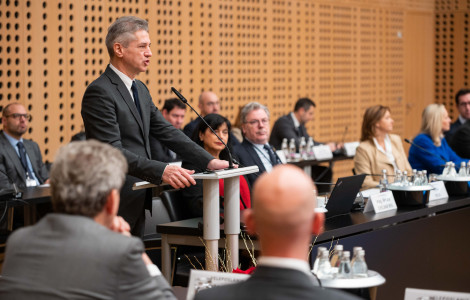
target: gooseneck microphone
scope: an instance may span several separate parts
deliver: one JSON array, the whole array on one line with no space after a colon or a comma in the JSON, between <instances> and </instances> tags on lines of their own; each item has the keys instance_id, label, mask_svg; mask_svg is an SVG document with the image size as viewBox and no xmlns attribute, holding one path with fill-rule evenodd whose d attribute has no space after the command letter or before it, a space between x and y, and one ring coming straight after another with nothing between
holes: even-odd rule
<instances>
[{"instance_id":1,"label":"gooseneck microphone","mask_svg":"<svg viewBox=\"0 0 470 300\"><path fill-rule=\"evenodd\" d=\"M189 103L185 98L178 90L173 87L171 87L172 92L175 93L178 98L185 104L190 107L192 111L194 111L197 115L208 127L212 132L220 141L225 147L227 150L229 157L229 169L234 169L233 164L234 160L233 159L230 151L226 144L206 121Z\"/></svg>"},{"instance_id":2,"label":"gooseneck microphone","mask_svg":"<svg viewBox=\"0 0 470 300\"><path fill-rule=\"evenodd\" d=\"M8 197L10 197L14 199L21 199L22 197L22 192L20 191L15 183L11 177L7 173L2 170L0 170L0 173L4 174L8 179L10 182L12 186L13 190L9 190L5 189L6 190L0 189L0 192L1 198Z\"/></svg>"},{"instance_id":3,"label":"gooseneck microphone","mask_svg":"<svg viewBox=\"0 0 470 300\"><path fill-rule=\"evenodd\" d=\"M403 140L408 143L429 154L442 160L446 163L447 163L446 159L445 159L441 156L431 152L424 148L420 146L406 138Z\"/></svg>"}]
</instances>

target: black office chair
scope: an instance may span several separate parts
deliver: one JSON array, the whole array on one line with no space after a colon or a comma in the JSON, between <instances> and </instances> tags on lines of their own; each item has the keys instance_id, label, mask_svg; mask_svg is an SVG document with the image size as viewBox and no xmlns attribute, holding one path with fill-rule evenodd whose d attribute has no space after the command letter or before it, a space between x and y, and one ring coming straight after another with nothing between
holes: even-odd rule
<instances>
[{"instance_id":1,"label":"black office chair","mask_svg":"<svg viewBox=\"0 0 470 300\"><path fill-rule=\"evenodd\" d=\"M184 203L182 199L180 190L169 190L161 192L161 197L169 216L171 222L183 220L187 218L187 214L185 212Z\"/></svg>"}]
</instances>

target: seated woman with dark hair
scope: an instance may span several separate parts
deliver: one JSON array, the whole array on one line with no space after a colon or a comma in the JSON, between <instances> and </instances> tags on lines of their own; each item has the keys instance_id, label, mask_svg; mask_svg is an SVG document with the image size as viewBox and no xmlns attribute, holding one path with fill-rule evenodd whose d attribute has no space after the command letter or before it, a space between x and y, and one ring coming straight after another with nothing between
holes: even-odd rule
<instances>
[{"instance_id":1,"label":"seated woman with dark hair","mask_svg":"<svg viewBox=\"0 0 470 300\"><path fill-rule=\"evenodd\" d=\"M227 150L217 137L212 132L205 123L201 121L193 134L192 139L215 158L227 160L230 158ZM181 190L181 194L189 210L187 214L190 218L197 217L201 217L203 213L203 187L202 180L196 180L197 184ZM231 125L229 121L223 116L216 114L207 114L204 118L207 122L227 145L231 151L231 139L230 135ZM249 187L244 177L240 175L240 209L242 210L251 207L251 200ZM181 167L199 172L202 172L206 170L197 169L195 165L190 161L183 161ZM219 179L219 193L222 198L224 195L224 179ZM221 208L224 202L221 201Z\"/></svg>"}]
</instances>

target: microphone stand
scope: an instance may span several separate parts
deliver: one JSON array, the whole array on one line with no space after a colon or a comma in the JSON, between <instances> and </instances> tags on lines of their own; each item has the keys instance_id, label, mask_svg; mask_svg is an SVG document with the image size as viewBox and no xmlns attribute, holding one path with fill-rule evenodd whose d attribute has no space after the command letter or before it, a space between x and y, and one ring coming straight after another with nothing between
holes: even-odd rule
<instances>
[{"instance_id":1,"label":"microphone stand","mask_svg":"<svg viewBox=\"0 0 470 300\"><path fill-rule=\"evenodd\" d=\"M185 104L190 107L192 111L194 111L197 115L208 127L212 132L226 148L229 155L229 165L228 169L233 169L233 159L230 151L226 144L206 121L189 103L181 93L173 87L171 87L172 92L175 93L178 98Z\"/></svg>"}]
</instances>

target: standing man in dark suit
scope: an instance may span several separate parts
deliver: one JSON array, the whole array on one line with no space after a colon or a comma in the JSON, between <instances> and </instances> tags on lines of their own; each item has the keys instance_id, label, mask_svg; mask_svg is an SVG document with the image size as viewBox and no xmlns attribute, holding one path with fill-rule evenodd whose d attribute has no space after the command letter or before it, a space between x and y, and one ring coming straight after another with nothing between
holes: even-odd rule
<instances>
[{"instance_id":1,"label":"standing man in dark suit","mask_svg":"<svg viewBox=\"0 0 470 300\"><path fill-rule=\"evenodd\" d=\"M128 161L129 172L121 192L122 201L119 208L119 214L131 225L133 235L142 236L145 221L144 204L150 205L151 195L151 190L144 190L132 191L133 183L143 180L158 184L164 182L176 188L183 188L196 182L191 176L195 171L157 161L151 159L150 136L154 137L170 149L182 157L193 159L199 168L220 169L228 167L228 162L215 159L203 149L190 140L187 136L167 122L153 103L149 92L145 84L135 78L138 74L147 70L152 55L147 21L136 17L129 16L117 19L109 28L106 38L106 44L110 58L110 63L102 75L88 86L83 97L81 114L83 118L87 139L96 139L112 145L120 149Z\"/></svg>"},{"instance_id":2,"label":"standing man in dark suit","mask_svg":"<svg viewBox=\"0 0 470 300\"><path fill-rule=\"evenodd\" d=\"M120 151L106 144L96 141L82 141L71 143L60 149L51 170L51 184L52 202L55 212L47 215L35 225L16 230L7 241L5 260L0 278L0 298L5 300L16 299L175 299L172 290L159 271L145 253L142 241L134 237L130 237L128 224L121 218L116 216L120 200L119 191L124 181L127 168L127 163Z\"/></svg>"},{"instance_id":3,"label":"standing man in dark suit","mask_svg":"<svg viewBox=\"0 0 470 300\"><path fill-rule=\"evenodd\" d=\"M451 141L454 134L466 121L470 119L470 89L465 88L459 90L456 95L455 98L456 105L458 109L459 113L458 119L452 124L450 130L445 133L445 137L448 143Z\"/></svg>"},{"instance_id":4,"label":"standing man in dark suit","mask_svg":"<svg viewBox=\"0 0 470 300\"><path fill-rule=\"evenodd\" d=\"M294 107L294 112L292 112L279 118L274 124L269 142L277 149L281 150L282 139L287 138L289 142L293 137L295 140L297 152L298 151L301 137L305 137L306 143L310 137L305 126L309 121L313 120L315 111L316 105L310 98L300 98L296 103ZM332 152L337 149L337 145L334 143L328 143L329 146ZM315 145L319 145L322 143L314 142Z\"/></svg>"},{"instance_id":5,"label":"standing man in dark suit","mask_svg":"<svg viewBox=\"0 0 470 300\"><path fill-rule=\"evenodd\" d=\"M173 98L165 100L164 105L161 111L164 118L175 128L180 130L182 126L184 119L186 111L186 105L177 98ZM150 135L151 158L155 160L165 162L172 162L180 160L176 154L165 146L157 139Z\"/></svg>"},{"instance_id":6,"label":"standing man in dark suit","mask_svg":"<svg viewBox=\"0 0 470 300\"><path fill-rule=\"evenodd\" d=\"M245 210L244 219L248 232L257 235L260 243L261 255L258 259L256 269L249 279L242 282L203 290L196 294L195 300L206 300L219 299L223 300L240 299L248 300L255 299L276 299L280 300L301 299L317 300L330 299L358 299L357 297L338 291L318 287L313 283L317 280L312 275L308 262L309 250L312 239L312 234L319 235L322 231L324 220L324 214L313 212L317 202L312 197L315 187L311 180L297 167L286 165L284 166L276 166L271 173L262 175L257 181L253 190L255 204L252 209Z\"/></svg>"},{"instance_id":7,"label":"standing man in dark suit","mask_svg":"<svg viewBox=\"0 0 470 300\"><path fill-rule=\"evenodd\" d=\"M13 181L20 189L24 189L28 186L36 186L44 183L49 177L48 171L42 160L42 156L38 144L31 140L27 140L22 138L28 129L28 125L31 118L22 104L18 103L11 103L4 107L2 117L3 131L0 132L0 189L5 188L10 188Z\"/></svg>"},{"instance_id":8,"label":"standing man in dark suit","mask_svg":"<svg viewBox=\"0 0 470 300\"><path fill-rule=\"evenodd\" d=\"M252 186L258 177L265 172L270 172L273 167L274 166L281 163L279 158L268 141L270 131L269 122L270 113L267 107L257 102L251 102L243 107L240 114L244 139L242 143L234 146L234 152L243 166L248 166L257 165L260 172L249 174L245 176L250 186Z\"/></svg>"}]
</instances>

